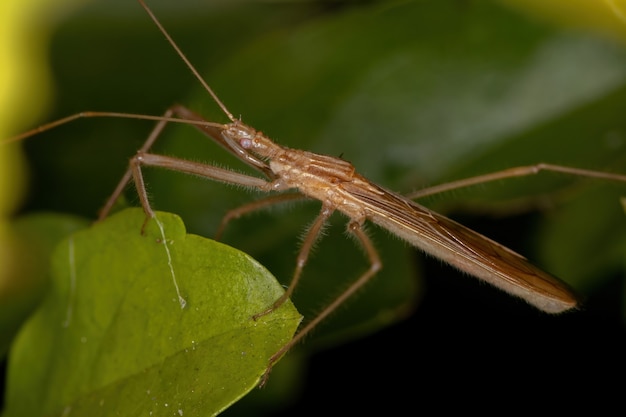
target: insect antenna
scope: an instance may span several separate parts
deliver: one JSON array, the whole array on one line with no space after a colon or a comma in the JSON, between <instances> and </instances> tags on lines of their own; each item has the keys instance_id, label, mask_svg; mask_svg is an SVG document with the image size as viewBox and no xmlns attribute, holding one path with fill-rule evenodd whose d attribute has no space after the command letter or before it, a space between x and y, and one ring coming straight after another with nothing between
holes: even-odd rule
<instances>
[{"instance_id":1,"label":"insect antenna","mask_svg":"<svg viewBox=\"0 0 626 417\"><path fill-rule=\"evenodd\" d=\"M185 55L160 22L143 0L138 0L141 5L145 10L158 28L160 32L164 35L168 42L173 48L198 81L200 82L206 91L210 94L213 99L231 121L236 122L237 121L232 114L214 92L198 71Z\"/></svg>"}]
</instances>

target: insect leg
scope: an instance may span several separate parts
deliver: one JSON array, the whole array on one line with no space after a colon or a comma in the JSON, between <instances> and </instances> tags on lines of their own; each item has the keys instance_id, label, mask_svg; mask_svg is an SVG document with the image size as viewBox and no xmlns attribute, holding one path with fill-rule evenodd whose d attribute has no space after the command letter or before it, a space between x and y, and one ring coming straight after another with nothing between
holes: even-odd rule
<instances>
[{"instance_id":1,"label":"insect leg","mask_svg":"<svg viewBox=\"0 0 626 417\"><path fill-rule=\"evenodd\" d=\"M356 292L361 288L382 268L382 264L379 255L372 242L362 228L362 221L351 221L348 225L348 231L354 235L365 250L370 264L368 270L364 273L331 303L317 316L303 327L293 338L270 358L268 367L261 379L260 386L264 385L272 368L279 359L305 336L322 321L326 318Z\"/></svg>"}]
</instances>

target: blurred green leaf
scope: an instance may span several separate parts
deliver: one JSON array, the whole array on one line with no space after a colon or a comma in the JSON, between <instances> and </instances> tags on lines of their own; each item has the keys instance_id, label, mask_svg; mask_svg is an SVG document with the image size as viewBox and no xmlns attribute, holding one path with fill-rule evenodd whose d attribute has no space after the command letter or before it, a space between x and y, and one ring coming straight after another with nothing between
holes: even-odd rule
<instances>
[{"instance_id":1,"label":"blurred green leaf","mask_svg":"<svg viewBox=\"0 0 626 417\"><path fill-rule=\"evenodd\" d=\"M255 321L251 316L267 307L281 295L282 289L265 269L246 255L221 244L187 234L180 219L167 213L157 213L158 222L150 220L143 236L140 231L145 217L141 209L133 209L119 213L87 230L76 233L59 246L54 256L51 288L41 307L21 331L11 350L5 416L69 415L156 414L215 415L255 387L268 364L269 357L291 338L301 319L289 301L274 312ZM186 303L183 309L177 296L177 285Z\"/></svg>"}]
</instances>

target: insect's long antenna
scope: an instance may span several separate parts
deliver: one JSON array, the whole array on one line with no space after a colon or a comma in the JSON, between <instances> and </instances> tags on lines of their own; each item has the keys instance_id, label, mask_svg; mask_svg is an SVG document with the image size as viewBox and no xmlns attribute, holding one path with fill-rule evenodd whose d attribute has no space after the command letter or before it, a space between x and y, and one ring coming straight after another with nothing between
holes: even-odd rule
<instances>
[{"instance_id":1,"label":"insect's long antenna","mask_svg":"<svg viewBox=\"0 0 626 417\"><path fill-rule=\"evenodd\" d=\"M162 25L154 14L145 3L143 0L138 0L142 7L143 7L154 22L160 31L166 38L170 44L194 75L208 92L222 110L232 122L237 121L232 114L213 91L189 60Z\"/></svg>"}]
</instances>

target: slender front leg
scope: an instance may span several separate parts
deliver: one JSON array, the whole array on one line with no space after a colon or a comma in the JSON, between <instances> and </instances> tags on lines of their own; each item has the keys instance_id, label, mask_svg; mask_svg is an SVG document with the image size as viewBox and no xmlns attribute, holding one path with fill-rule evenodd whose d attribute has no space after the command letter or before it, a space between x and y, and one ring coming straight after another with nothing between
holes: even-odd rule
<instances>
[{"instance_id":1,"label":"slender front leg","mask_svg":"<svg viewBox=\"0 0 626 417\"><path fill-rule=\"evenodd\" d=\"M254 187L265 191L278 190L282 189L275 175L267 164L237 145L227 143L221 133L222 129L219 124L196 124L200 122L206 122L202 117L181 105L173 105L162 116L163 120L159 120L147 139L135 156L130 162L129 167L113 192L99 213L98 221L104 219L110 212L113 206L123 192L132 177L146 215L151 218L154 214L149 203L141 171L141 165L161 166L168 169L177 170L233 184ZM266 181L235 173L227 174L225 170L195 163L185 164L182 159L174 158L160 157L148 153L173 115L178 115L182 120L187 120L203 133L217 143L255 169L264 174L274 182ZM216 171L220 172L216 174L212 174Z\"/></svg>"},{"instance_id":2,"label":"slender front leg","mask_svg":"<svg viewBox=\"0 0 626 417\"><path fill-rule=\"evenodd\" d=\"M280 180L271 181L204 164L173 157L144 153L140 151L130 160L130 167L103 210L100 219L104 218L128 182L130 177L132 177L142 206L146 215L146 220L155 216L154 212L150 205L141 168L145 166L157 167L199 176L221 182L258 189L264 191L283 191L285 187Z\"/></svg>"},{"instance_id":3,"label":"slender front leg","mask_svg":"<svg viewBox=\"0 0 626 417\"><path fill-rule=\"evenodd\" d=\"M293 338L271 357L267 368L261 379L259 386L263 386L266 382L272 368L280 358L304 337L314 328L361 288L383 267L379 256L372 242L362 228L363 221L355 221L348 223L348 231L352 233L358 240L366 252L367 257L370 263L368 270L364 273L317 316L303 327Z\"/></svg>"},{"instance_id":4,"label":"slender front leg","mask_svg":"<svg viewBox=\"0 0 626 417\"><path fill-rule=\"evenodd\" d=\"M111 195L99 213L98 220L99 222L109 215L112 208L123 192L133 175L132 161L127 170ZM147 152L152 146L163 130L168 121L165 120L161 120L156 125L143 145L138 152ZM172 107L163 114L163 118L169 118L175 113ZM145 194L145 186L143 186L143 180L141 187L137 186L138 192L140 194Z\"/></svg>"},{"instance_id":5,"label":"slender front leg","mask_svg":"<svg viewBox=\"0 0 626 417\"><path fill-rule=\"evenodd\" d=\"M266 192L275 191L281 191L286 188L280 180L270 181L205 164L168 156L139 152L130 161L131 171L143 209L148 218L154 217L154 213L150 205L145 187L141 167L148 166L162 168L193 175L235 185L253 188Z\"/></svg>"}]
</instances>

